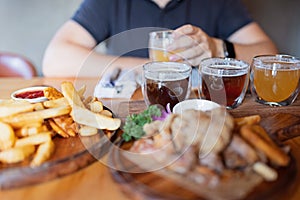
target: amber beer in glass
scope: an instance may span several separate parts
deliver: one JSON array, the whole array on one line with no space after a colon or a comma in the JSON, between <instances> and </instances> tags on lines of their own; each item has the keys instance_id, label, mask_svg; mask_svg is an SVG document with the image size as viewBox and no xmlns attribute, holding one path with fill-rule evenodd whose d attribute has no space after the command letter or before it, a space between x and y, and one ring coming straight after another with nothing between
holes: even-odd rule
<instances>
[{"instance_id":1,"label":"amber beer in glass","mask_svg":"<svg viewBox=\"0 0 300 200\"><path fill-rule=\"evenodd\" d=\"M143 65L143 84L142 88L144 99L147 105L160 104L165 108L169 102L171 110L177 103L188 98L190 93L191 85L190 74L191 76L191 66L183 63L173 62L151 62Z\"/></svg>"},{"instance_id":2,"label":"amber beer in glass","mask_svg":"<svg viewBox=\"0 0 300 200\"><path fill-rule=\"evenodd\" d=\"M252 62L251 83L251 90L257 101L261 103L273 106L277 106L288 105L292 103L296 98L299 92L300 86L299 80L300 78L300 60L294 57L287 55L266 55L254 57Z\"/></svg>"},{"instance_id":3,"label":"amber beer in glass","mask_svg":"<svg viewBox=\"0 0 300 200\"><path fill-rule=\"evenodd\" d=\"M199 68L201 77L200 81L199 92L201 98L211 100L222 105L225 105L228 109L232 109L240 105L243 100L247 90L249 79L249 74L250 68L249 64L243 61L229 58L209 58L202 61Z\"/></svg>"},{"instance_id":4,"label":"amber beer in glass","mask_svg":"<svg viewBox=\"0 0 300 200\"><path fill-rule=\"evenodd\" d=\"M149 35L149 58L153 61L159 61L166 62L170 61L169 58L172 54L175 54L179 52L180 51L167 51L167 47L174 41L172 33L174 32L171 30L167 30L165 31L158 31L150 32Z\"/></svg>"}]
</instances>

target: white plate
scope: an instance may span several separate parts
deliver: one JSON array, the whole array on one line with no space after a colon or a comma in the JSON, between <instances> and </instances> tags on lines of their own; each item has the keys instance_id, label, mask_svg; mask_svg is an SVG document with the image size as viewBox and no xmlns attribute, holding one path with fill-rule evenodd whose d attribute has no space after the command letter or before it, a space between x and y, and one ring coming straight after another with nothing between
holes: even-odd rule
<instances>
[{"instance_id":1,"label":"white plate","mask_svg":"<svg viewBox=\"0 0 300 200\"><path fill-rule=\"evenodd\" d=\"M220 107L220 105L214 102L208 100L200 99L190 99L188 100L187 100L180 102L175 105L173 109L173 113L180 114L185 110L191 109L204 111L208 111L218 107Z\"/></svg>"},{"instance_id":2,"label":"white plate","mask_svg":"<svg viewBox=\"0 0 300 200\"><path fill-rule=\"evenodd\" d=\"M31 103L36 103L45 101L49 100L45 97L41 97L29 99L30 98L17 98L16 95L24 92L35 91L43 90L48 87L46 86L36 86L32 87L29 87L18 90L12 93L11 96L12 99L17 100L27 101Z\"/></svg>"}]
</instances>

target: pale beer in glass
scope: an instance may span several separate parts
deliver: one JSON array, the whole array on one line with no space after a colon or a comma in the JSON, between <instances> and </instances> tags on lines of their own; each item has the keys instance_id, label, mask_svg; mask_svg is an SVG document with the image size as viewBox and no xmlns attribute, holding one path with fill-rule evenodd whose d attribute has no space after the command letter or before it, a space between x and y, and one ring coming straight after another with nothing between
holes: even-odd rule
<instances>
[{"instance_id":1,"label":"pale beer in glass","mask_svg":"<svg viewBox=\"0 0 300 200\"><path fill-rule=\"evenodd\" d=\"M291 104L296 98L299 92L300 84L299 80L300 78L300 60L294 57L286 55L272 55L268 56L258 56L254 58L252 63L251 82L251 90L257 101L261 103L270 105L274 106L287 105Z\"/></svg>"}]
</instances>

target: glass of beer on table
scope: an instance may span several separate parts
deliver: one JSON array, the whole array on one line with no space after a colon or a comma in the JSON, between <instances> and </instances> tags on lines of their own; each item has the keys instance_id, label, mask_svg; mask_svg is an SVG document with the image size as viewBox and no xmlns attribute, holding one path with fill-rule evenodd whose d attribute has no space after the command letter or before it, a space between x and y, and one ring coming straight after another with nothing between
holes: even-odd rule
<instances>
[{"instance_id":1,"label":"glass of beer on table","mask_svg":"<svg viewBox=\"0 0 300 200\"><path fill-rule=\"evenodd\" d=\"M174 41L173 32L172 30L165 30L163 31L154 31L149 33L149 56L152 61L162 61L162 62L166 61L170 61L169 58L172 54L175 54L179 51L168 51L167 49L170 44Z\"/></svg>"},{"instance_id":2,"label":"glass of beer on table","mask_svg":"<svg viewBox=\"0 0 300 200\"><path fill-rule=\"evenodd\" d=\"M183 63L177 62L158 62L157 61L146 63L143 67L143 73L142 88L144 99L147 105L151 105L158 104L166 108L168 103L170 106L171 111L176 104L188 98L190 94L191 86L191 78L190 80L191 72L191 66Z\"/></svg>"},{"instance_id":3,"label":"glass of beer on table","mask_svg":"<svg viewBox=\"0 0 300 200\"><path fill-rule=\"evenodd\" d=\"M300 59L294 57L289 55L261 55L253 58L251 66L251 91L257 102L268 105L273 106L284 106L292 104L297 97L300 89Z\"/></svg>"},{"instance_id":4,"label":"glass of beer on table","mask_svg":"<svg viewBox=\"0 0 300 200\"><path fill-rule=\"evenodd\" d=\"M243 100L247 90L249 79L250 68L249 64L241 60L230 58L208 58L201 61L199 68L200 77L199 90L200 98L210 100L225 106L229 109L235 108L241 104Z\"/></svg>"}]
</instances>

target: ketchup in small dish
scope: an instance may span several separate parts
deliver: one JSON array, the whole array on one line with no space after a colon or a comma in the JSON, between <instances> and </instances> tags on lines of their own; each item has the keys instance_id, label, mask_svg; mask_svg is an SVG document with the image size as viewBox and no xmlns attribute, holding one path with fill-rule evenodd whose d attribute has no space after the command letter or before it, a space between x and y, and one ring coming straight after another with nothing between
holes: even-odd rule
<instances>
[{"instance_id":1,"label":"ketchup in small dish","mask_svg":"<svg viewBox=\"0 0 300 200\"><path fill-rule=\"evenodd\" d=\"M38 90L34 91L27 91L20 93L16 94L15 97L17 98L28 99L32 99L42 97L44 96L44 91L42 90Z\"/></svg>"},{"instance_id":2,"label":"ketchup in small dish","mask_svg":"<svg viewBox=\"0 0 300 200\"><path fill-rule=\"evenodd\" d=\"M11 98L15 100L24 100L28 101L32 103L42 102L48 100L44 95L44 89L47 87L45 86L37 86L33 87L30 87L21 89L16 91L11 94Z\"/></svg>"}]
</instances>

